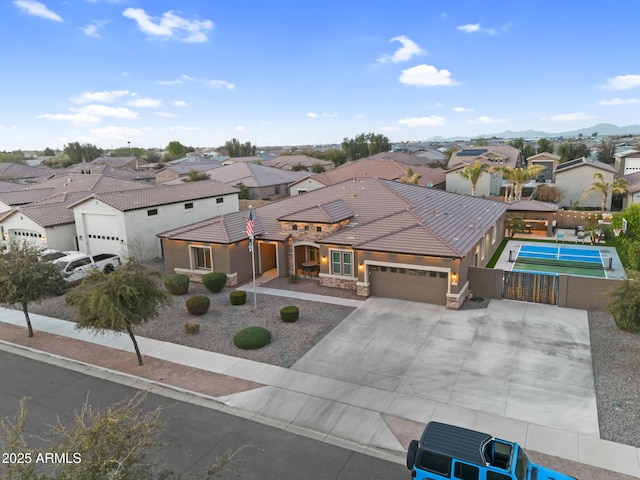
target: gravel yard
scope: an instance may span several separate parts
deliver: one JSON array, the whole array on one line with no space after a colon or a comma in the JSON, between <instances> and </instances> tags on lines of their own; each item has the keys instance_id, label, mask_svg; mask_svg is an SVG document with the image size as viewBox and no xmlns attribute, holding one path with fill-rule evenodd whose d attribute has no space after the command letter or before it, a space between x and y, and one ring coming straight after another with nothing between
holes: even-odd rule
<instances>
[{"instance_id":1,"label":"gravel yard","mask_svg":"<svg viewBox=\"0 0 640 480\"><path fill-rule=\"evenodd\" d=\"M258 308L254 309L251 285L245 285L247 292L247 304L240 306L231 306L228 298L230 287L217 294L209 294L201 284L191 283L188 296L174 297L173 305L164 308L160 317L137 329L138 335L172 342L283 367L290 366L354 310L349 307L289 299L285 297L258 294ZM609 314L598 312L589 312L593 367L601 438L612 441L640 447L640 345L640 334L629 334L618 330ZM254 325L266 327L272 334L272 342L262 349L246 351L236 348L232 341L234 335L243 328ZM291 284L285 279L276 279L263 286L351 298L357 298L353 292L322 287L315 280L301 280L296 284ZM73 321L75 317L75 310L66 304L63 297L56 297L29 308L31 312ZM208 313L201 317L190 316L184 302L189 295L206 294L211 298L211 306ZM289 324L279 321L279 309L290 304L300 307L300 319L295 323ZM188 336L183 325L187 323L200 323L200 333ZM467 303L462 308L484 308L486 303ZM34 321L34 329L39 328Z\"/></svg>"}]
</instances>

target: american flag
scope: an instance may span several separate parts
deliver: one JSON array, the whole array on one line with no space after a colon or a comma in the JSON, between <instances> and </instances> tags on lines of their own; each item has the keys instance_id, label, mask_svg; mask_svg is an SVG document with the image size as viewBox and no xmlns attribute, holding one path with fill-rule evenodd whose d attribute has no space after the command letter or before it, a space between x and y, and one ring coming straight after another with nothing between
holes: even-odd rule
<instances>
[{"instance_id":1,"label":"american flag","mask_svg":"<svg viewBox=\"0 0 640 480\"><path fill-rule=\"evenodd\" d=\"M252 213L252 209L250 209L249 212L249 217L246 226L246 233L251 239L254 235L254 222Z\"/></svg>"}]
</instances>

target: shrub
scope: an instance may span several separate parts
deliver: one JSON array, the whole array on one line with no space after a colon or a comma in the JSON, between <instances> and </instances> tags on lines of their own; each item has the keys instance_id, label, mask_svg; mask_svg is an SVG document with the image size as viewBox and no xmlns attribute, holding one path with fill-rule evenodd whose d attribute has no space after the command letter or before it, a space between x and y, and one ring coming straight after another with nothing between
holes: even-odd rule
<instances>
[{"instance_id":1,"label":"shrub","mask_svg":"<svg viewBox=\"0 0 640 480\"><path fill-rule=\"evenodd\" d=\"M193 323L185 323L184 326L185 329L188 334L191 335L199 333L200 325L201 324Z\"/></svg>"},{"instance_id":2,"label":"shrub","mask_svg":"<svg viewBox=\"0 0 640 480\"><path fill-rule=\"evenodd\" d=\"M299 277L297 276L299 275L291 274L293 275L289 275L288 279L289 283L297 283Z\"/></svg>"},{"instance_id":3,"label":"shrub","mask_svg":"<svg viewBox=\"0 0 640 480\"><path fill-rule=\"evenodd\" d=\"M233 341L236 347L247 350L261 348L268 344L271 340L271 332L263 327L255 326L246 328L235 335Z\"/></svg>"},{"instance_id":4,"label":"shrub","mask_svg":"<svg viewBox=\"0 0 640 480\"><path fill-rule=\"evenodd\" d=\"M230 303L233 305L242 305L246 303L246 291L242 291L240 290L238 291L234 291L230 293L229 297L230 299Z\"/></svg>"},{"instance_id":5,"label":"shrub","mask_svg":"<svg viewBox=\"0 0 640 480\"><path fill-rule=\"evenodd\" d=\"M288 323L292 323L297 321L299 317L299 308L295 306L284 306L280 311L280 316L282 321Z\"/></svg>"},{"instance_id":6,"label":"shrub","mask_svg":"<svg viewBox=\"0 0 640 480\"><path fill-rule=\"evenodd\" d=\"M170 274L165 277L164 282L165 286L169 292L173 295L183 295L188 292L189 282L189 277L184 274Z\"/></svg>"},{"instance_id":7,"label":"shrub","mask_svg":"<svg viewBox=\"0 0 640 480\"><path fill-rule=\"evenodd\" d=\"M631 332L636 332L640 331L640 282L636 275L628 271L629 279L618 282L616 287L608 294L609 301L608 310L613 316L616 326L621 330Z\"/></svg>"},{"instance_id":8,"label":"shrub","mask_svg":"<svg viewBox=\"0 0 640 480\"><path fill-rule=\"evenodd\" d=\"M213 293L217 293L221 291L225 287L227 281L227 277L225 273L221 272L212 272L205 274L202 278L203 284L207 290Z\"/></svg>"},{"instance_id":9,"label":"shrub","mask_svg":"<svg viewBox=\"0 0 640 480\"><path fill-rule=\"evenodd\" d=\"M199 295L190 297L186 301L186 305L189 312L193 315L200 316L205 314L208 310L210 305L210 301L209 297L202 295Z\"/></svg>"}]
</instances>

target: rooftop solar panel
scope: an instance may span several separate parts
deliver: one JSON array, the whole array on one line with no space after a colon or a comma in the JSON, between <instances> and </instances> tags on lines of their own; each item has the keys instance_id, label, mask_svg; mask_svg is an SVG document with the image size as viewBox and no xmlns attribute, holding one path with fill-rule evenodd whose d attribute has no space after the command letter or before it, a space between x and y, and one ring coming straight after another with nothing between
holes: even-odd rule
<instances>
[{"instance_id":1,"label":"rooftop solar panel","mask_svg":"<svg viewBox=\"0 0 640 480\"><path fill-rule=\"evenodd\" d=\"M483 154L487 152L489 150L487 149L464 149L457 153L457 156L478 156Z\"/></svg>"}]
</instances>

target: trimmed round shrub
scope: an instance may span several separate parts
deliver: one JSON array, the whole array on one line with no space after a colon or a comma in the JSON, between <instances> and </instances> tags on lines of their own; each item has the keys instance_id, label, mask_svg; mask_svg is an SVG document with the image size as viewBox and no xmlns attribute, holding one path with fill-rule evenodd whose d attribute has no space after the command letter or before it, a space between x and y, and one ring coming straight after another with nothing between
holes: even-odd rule
<instances>
[{"instance_id":1,"label":"trimmed round shrub","mask_svg":"<svg viewBox=\"0 0 640 480\"><path fill-rule=\"evenodd\" d=\"M184 327L186 331L189 335L193 335L199 333L200 325L201 324L195 323L186 323L185 322Z\"/></svg>"},{"instance_id":2,"label":"trimmed round shrub","mask_svg":"<svg viewBox=\"0 0 640 480\"><path fill-rule=\"evenodd\" d=\"M221 291L225 287L227 281L227 277L225 273L221 272L211 272L203 275L202 280L203 284L207 290L213 293L217 293Z\"/></svg>"},{"instance_id":3,"label":"trimmed round shrub","mask_svg":"<svg viewBox=\"0 0 640 480\"><path fill-rule=\"evenodd\" d=\"M170 274L165 277L164 282L165 286L169 292L173 295L183 295L188 292L189 282L189 277L185 274Z\"/></svg>"},{"instance_id":4,"label":"trimmed round shrub","mask_svg":"<svg viewBox=\"0 0 640 480\"><path fill-rule=\"evenodd\" d=\"M268 344L271 340L271 332L263 327L254 326L243 329L235 335L233 341L235 346L241 349L249 350L262 348Z\"/></svg>"},{"instance_id":5,"label":"trimmed round shrub","mask_svg":"<svg viewBox=\"0 0 640 480\"><path fill-rule=\"evenodd\" d=\"M189 312L193 315L200 316L205 314L208 310L210 306L210 301L209 297L202 295L199 295L190 297L186 301L186 306Z\"/></svg>"},{"instance_id":6,"label":"trimmed round shrub","mask_svg":"<svg viewBox=\"0 0 640 480\"><path fill-rule=\"evenodd\" d=\"M280 316L282 321L288 323L292 323L297 321L299 317L299 308L295 306L284 306L280 311Z\"/></svg>"},{"instance_id":7,"label":"trimmed round shrub","mask_svg":"<svg viewBox=\"0 0 640 480\"><path fill-rule=\"evenodd\" d=\"M246 291L242 291L238 290L240 291L234 291L230 293L229 297L230 299L230 303L233 305L242 305L246 303L246 297L247 299Z\"/></svg>"}]
</instances>

